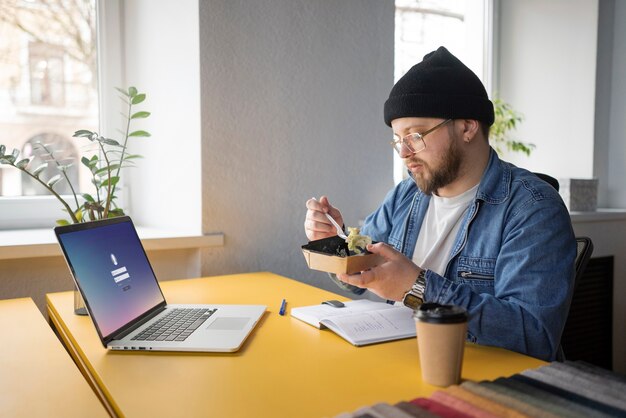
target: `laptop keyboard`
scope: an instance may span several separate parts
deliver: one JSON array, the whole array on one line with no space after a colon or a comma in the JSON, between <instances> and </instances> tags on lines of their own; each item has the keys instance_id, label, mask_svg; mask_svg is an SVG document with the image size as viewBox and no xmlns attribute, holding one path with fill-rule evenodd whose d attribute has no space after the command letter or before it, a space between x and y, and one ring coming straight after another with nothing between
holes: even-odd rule
<instances>
[{"instance_id":1,"label":"laptop keyboard","mask_svg":"<svg viewBox=\"0 0 626 418\"><path fill-rule=\"evenodd\" d=\"M216 309L194 308L173 308L160 319L140 333L131 339L133 340L142 341L184 341L217 310Z\"/></svg>"}]
</instances>

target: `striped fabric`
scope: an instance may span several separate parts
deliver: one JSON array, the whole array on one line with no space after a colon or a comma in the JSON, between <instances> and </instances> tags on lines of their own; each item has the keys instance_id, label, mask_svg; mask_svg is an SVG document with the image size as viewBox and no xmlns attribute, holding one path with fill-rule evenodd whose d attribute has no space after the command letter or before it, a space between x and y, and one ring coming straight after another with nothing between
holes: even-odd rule
<instances>
[{"instance_id":1,"label":"striped fabric","mask_svg":"<svg viewBox=\"0 0 626 418\"><path fill-rule=\"evenodd\" d=\"M334 418L408 418L416 417L431 418L436 417L449 418L549 418L626 417L626 377L584 362L556 362L534 369L530 369L507 378L500 378L493 381L474 382L468 381L435 392L428 398L421 397L393 405L381 403L361 408L356 411L339 415Z\"/></svg>"},{"instance_id":2,"label":"striped fabric","mask_svg":"<svg viewBox=\"0 0 626 418\"><path fill-rule=\"evenodd\" d=\"M505 404L498 403L497 401L490 400L489 398L473 392L472 391L457 385L453 385L446 389L446 391L456 398L462 399L484 410L490 411L495 415L499 417L512 418L530 418L531 416L515 409Z\"/></svg>"}]
</instances>

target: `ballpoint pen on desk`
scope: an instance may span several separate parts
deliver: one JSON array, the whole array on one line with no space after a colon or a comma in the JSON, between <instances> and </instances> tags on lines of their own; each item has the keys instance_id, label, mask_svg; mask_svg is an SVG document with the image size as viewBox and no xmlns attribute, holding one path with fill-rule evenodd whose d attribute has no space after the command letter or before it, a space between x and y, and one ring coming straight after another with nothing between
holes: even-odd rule
<instances>
[{"instance_id":1,"label":"ballpoint pen on desk","mask_svg":"<svg viewBox=\"0 0 626 418\"><path fill-rule=\"evenodd\" d=\"M279 310L279 315L283 316L285 314L286 308L286 303L287 305L286 299L283 299Z\"/></svg>"}]
</instances>

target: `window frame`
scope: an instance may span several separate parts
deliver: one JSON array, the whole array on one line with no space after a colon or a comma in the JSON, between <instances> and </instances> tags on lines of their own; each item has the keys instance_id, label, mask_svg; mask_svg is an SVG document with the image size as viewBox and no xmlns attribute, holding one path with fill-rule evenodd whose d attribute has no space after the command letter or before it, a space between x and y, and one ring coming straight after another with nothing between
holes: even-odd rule
<instances>
[{"instance_id":1,"label":"window frame","mask_svg":"<svg viewBox=\"0 0 626 418\"><path fill-rule=\"evenodd\" d=\"M117 119L110 116L118 111L119 98L115 94L115 87L123 85L123 43L121 21L121 7L120 0L96 0L97 65L99 125L100 132L113 132L117 128L111 121ZM8 197L0 196L0 230L47 228L51 228L55 226L58 219L68 218L62 211L62 206L58 199L51 195L39 196L15 196ZM67 201L72 201L74 196L68 195L61 195Z\"/></svg>"},{"instance_id":2,"label":"window frame","mask_svg":"<svg viewBox=\"0 0 626 418\"><path fill-rule=\"evenodd\" d=\"M497 88L498 76L498 65L497 67L498 58L497 54L498 48L497 41L498 37L496 32L498 28L497 20L499 4L499 0L482 0L483 4L483 36L482 49L483 53L482 62L482 80L490 97ZM398 184L409 176L402 160L395 151L391 151L393 154L393 174L394 184Z\"/></svg>"}]
</instances>

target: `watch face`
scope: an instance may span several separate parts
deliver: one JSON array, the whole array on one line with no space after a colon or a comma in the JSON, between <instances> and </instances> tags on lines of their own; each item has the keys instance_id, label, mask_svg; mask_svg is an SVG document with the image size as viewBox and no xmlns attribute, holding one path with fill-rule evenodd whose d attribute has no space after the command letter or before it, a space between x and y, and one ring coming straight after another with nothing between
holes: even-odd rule
<instances>
[{"instance_id":1,"label":"watch face","mask_svg":"<svg viewBox=\"0 0 626 418\"><path fill-rule=\"evenodd\" d=\"M404 297L403 304L406 306L413 309L417 309L423 302L420 298L410 293L409 293Z\"/></svg>"}]
</instances>

